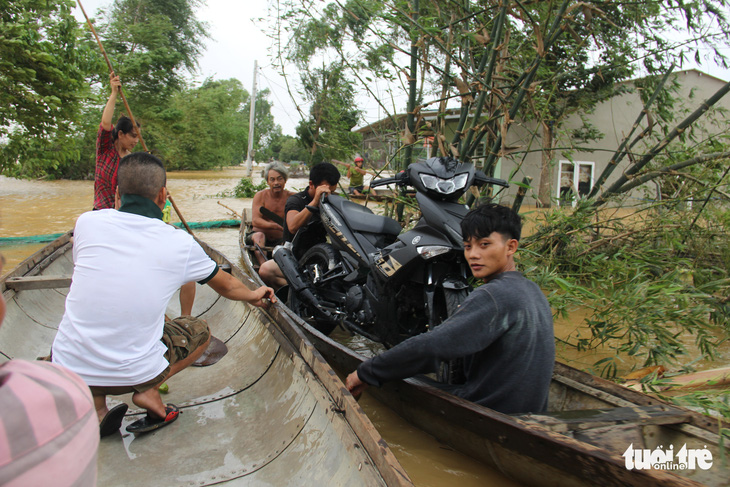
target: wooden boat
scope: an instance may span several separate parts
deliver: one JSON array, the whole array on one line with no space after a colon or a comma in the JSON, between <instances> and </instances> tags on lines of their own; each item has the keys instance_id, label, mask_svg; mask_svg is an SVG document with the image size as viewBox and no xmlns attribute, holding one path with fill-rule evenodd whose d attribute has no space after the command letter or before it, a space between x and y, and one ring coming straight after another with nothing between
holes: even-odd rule
<instances>
[{"instance_id":1,"label":"wooden boat","mask_svg":"<svg viewBox=\"0 0 730 487\"><path fill-rule=\"evenodd\" d=\"M730 486L730 475L720 434L724 434L724 445L730 443L730 427L727 423L668 403L580 371L560 363L556 363L550 391L548 413L513 416L500 413L454 396L414 379L387 384L381 388L368 388L370 394L414 425L457 450L476 459L525 485L546 486L688 486L693 485ZM276 319L287 317L296 321L307 337L332 366L344 373L353 371L367 357L312 328L280 303L277 307ZM662 468L627 469L627 458L638 449L646 457L644 450L665 452L671 448L674 461ZM680 471L679 455L681 448L712 455L712 466L708 470L698 467ZM244 262L254 276L251 252L242 246Z\"/></svg>"},{"instance_id":2,"label":"wooden boat","mask_svg":"<svg viewBox=\"0 0 730 487\"><path fill-rule=\"evenodd\" d=\"M348 485L412 485L408 477L378 433L327 363L308 341L290 318L274 308L272 317L259 308L221 298L207 286L198 286L193 313L207 320L214 335L227 344L228 353L214 365L186 369L168 382L169 393L164 399L179 406L184 414L177 422L159 431L136 437L125 432L101 439L98 457L98 485L104 485ZM0 361L16 358L31 359L47 355L62 315L72 271L70 234L66 234L26 260L0 282L0 288L7 303L7 315L0 329ZM201 242L207 253L223 268L253 287L257 285L216 251ZM143 411L129 409L121 430L142 415ZM178 315L177 300L173 299L167 315ZM114 397L134 407L129 396ZM174 445L174 455L162 453Z\"/></svg>"}]
</instances>

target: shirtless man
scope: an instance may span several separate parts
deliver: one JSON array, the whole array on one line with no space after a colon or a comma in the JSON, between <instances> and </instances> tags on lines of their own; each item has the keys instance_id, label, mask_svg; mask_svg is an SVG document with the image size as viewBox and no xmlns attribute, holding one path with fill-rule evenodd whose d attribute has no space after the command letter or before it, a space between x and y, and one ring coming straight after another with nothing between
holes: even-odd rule
<instances>
[{"instance_id":1,"label":"shirtless man","mask_svg":"<svg viewBox=\"0 0 730 487\"><path fill-rule=\"evenodd\" d=\"M250 235L251 244L257 245L262 248L267 245L274 246L282 242L284 212L286 201L293 193L284 189L288 176L287 168L281 162L271 162L265 167L264 172L269 189L261 190L254 196L252 205L253 213L252 223L254 233ZM274 221L261 212L262 207L280 217L280 222ZM259 252L255 252L260 265L266 261L266 256Z\"/></svg>"}]
</instances>

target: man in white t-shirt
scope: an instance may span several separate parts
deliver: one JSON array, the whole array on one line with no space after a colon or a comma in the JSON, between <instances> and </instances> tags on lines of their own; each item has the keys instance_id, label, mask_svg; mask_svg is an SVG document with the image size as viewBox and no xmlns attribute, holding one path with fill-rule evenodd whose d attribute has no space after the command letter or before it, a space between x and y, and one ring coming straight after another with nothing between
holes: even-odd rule
<instances>
[{"instance_id":1,"label":"man in white t-shirt","mask_svg":"<svg viewBox=\"0 0 730 487\"><path fill-rule=\"evenodd\" d=\"M136 433L147 432L170 423L178 417L178 407L163 404L158 389L159 385L200 357L210 342L210 333L204 321L187 316L166 322L165 311L171 297L183 284L194 281L208 285L224 297L249 302L256 306L265 306L268 299L274 300L273 290L265 286L253 291L228 273L222 272L191 236L162 222L162 211L167 197L165 169L161 161L150 154L140 152L127 155L119 163L117 195L120 210L106 209L82 214L75 225L73 250L74 269L64 315L52 348L52 360L78 374L91 387L102 436L118 431L128 405L120 405L108 411L105 395L131 393L134 404L149 411L147 416L129 426L127 430Z\"/></svg>"}]
</instances>

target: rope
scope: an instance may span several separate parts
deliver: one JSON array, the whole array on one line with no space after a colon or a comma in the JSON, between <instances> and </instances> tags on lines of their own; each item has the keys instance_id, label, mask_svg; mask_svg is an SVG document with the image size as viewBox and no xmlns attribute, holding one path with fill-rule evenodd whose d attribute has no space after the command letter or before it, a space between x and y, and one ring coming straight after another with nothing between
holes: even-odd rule
<instances>
[{"instance_id":1,"label":"rope","mask_svg":"<svg viewBox=\"0 0 730 487\"><path fill-rule=\"evenodd\" d=\"M34 244L32 243L46 243L51 242L65 233L60 233L14 237L0 237L0 246L5 245ZM240 227L240 220L228 219L230 220L220 220L197 222L187 222L191 229L207 229L229 227ZM176 222L172 224L179 228L183 227L182 222Z\"/></svg>"}]
</instances>

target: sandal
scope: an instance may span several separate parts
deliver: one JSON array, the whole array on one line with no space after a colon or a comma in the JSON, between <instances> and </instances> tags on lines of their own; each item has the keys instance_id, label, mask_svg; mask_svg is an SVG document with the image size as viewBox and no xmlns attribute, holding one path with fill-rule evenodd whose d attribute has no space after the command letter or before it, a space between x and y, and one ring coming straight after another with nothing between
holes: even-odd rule
<instances>
[{"instance_id":1,"label":"sandal","mask_svg":"<svg viewBox=\"0 0 730 487\"><path fill-rule=\"evenodd\" d=\"M151 417L149 413L144 417L130 424L126 429L128 432L136 434L149 432L165 426L175 421L178 417L180 413L178 407L172 404L168 404L165 408L166 414L165 418Z\"/></svg>"},{"instance_id":2,"label":"sandal","mask_svg":"<svg viewBox=\"0 0 730 487\"><path fill-rule=\"evenodd\" d=\"M128 409L128 404L122 403L109 410L99 425L100 433L101 438L108 436L116 432L120 429L124 417Z\"/></svg>"}]
</instances>

